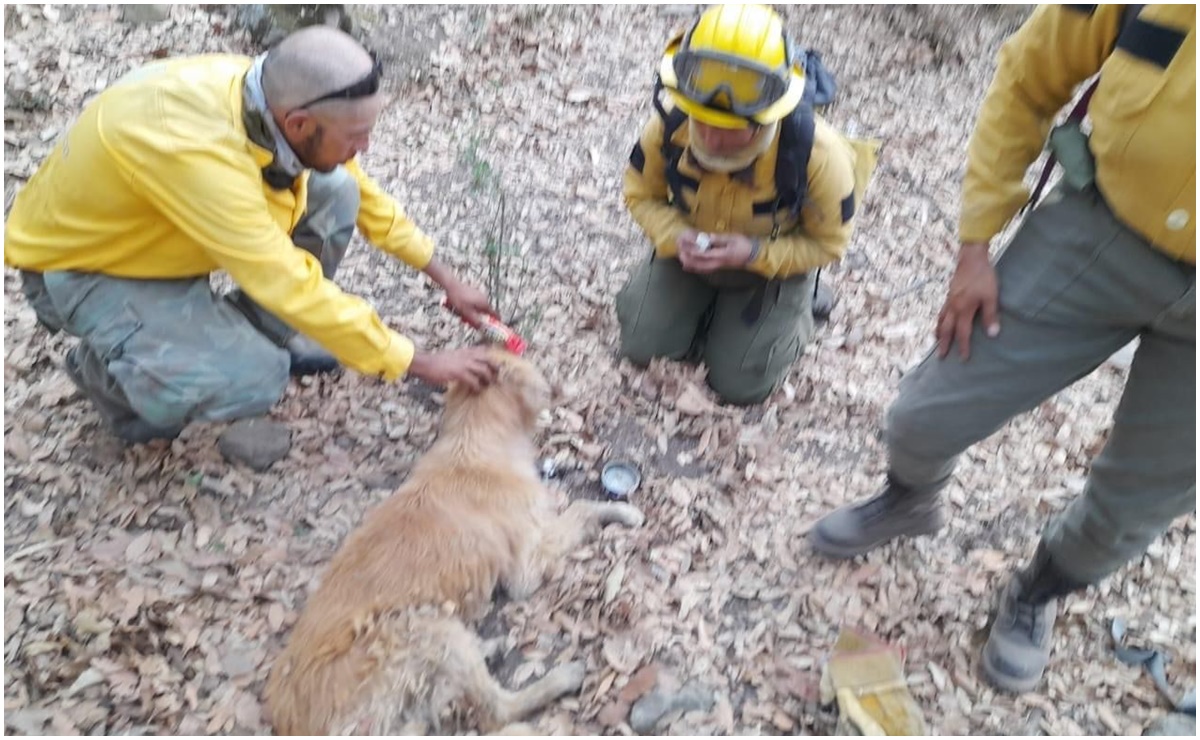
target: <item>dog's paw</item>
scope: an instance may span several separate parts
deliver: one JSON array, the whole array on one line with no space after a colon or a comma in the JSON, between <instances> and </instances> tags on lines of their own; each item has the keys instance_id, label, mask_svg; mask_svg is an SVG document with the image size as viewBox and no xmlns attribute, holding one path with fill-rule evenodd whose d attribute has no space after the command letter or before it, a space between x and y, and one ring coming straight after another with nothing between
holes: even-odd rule
<instances>
[{"instance_id":1,"label":"dog's paw","mask_svg":"<svg viewBox=\"0 0 1200 740\"><path fill-rule=\"evenodd\" d=\"M609 507L607 519L609 523L615 523L632 528L637 528L642 526L645 520L644 514L636 507L627 503L611 503Z\"/></svg>"},{"instance_id":2,"label":"dog's paw","mask_svg":"<svg viewBox=\"0 0 1200 740\"><path fill-rule=\"evenodd\" d=\"M552 683L558 695L576 693L581 689L586 676L586 664L582 661L577 661L556 667L546 675L546 679Z\"/></svg>"}]
</instances>

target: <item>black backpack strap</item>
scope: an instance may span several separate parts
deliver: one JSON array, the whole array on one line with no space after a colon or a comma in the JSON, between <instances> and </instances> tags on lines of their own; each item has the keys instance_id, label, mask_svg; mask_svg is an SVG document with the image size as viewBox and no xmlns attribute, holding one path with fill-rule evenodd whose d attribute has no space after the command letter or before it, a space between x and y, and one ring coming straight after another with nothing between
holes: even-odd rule
<instances>
[{"instance_id":1,"label":"black backpack strap","mask_svg":"<svg viewBox=\"0 0 1200 740\"><path fill-rule=\"evenodd\" d=\"M776 169L776 188L779 198L775 211L785 208L794 216L799 214L807 193L807 172L815 135L815 119L814 106L830 104L836 94L836 81L822 62L819 54L812 50L804 50L802 54L806 80L806 87L800 103L783 121Z\"/></svg>"},{"instance_id":2,"label":"black backpack strap","mask_svg":"<svg viewBox=\"0 0 1200 740\"><path fill-rule=\"evenodd\" d=\"M672 109L664 119L664 129L661 150L664 159L668 161L675 161L683 153L683 148L672 141L674 134L687 120L687 114L680 109Z\"/></svg>"},{"instance_id":3,"label":"black backpack strap","mask_svg":"<svg viewBox=\"0 0 1200 740\"><path fill-rule=\"evenodd\" d=\"M667 111L661 102L661 94L664 88L660 76L656 75L652 102L663 123L663 134L660 149L664 164L664 174L669 188L668 201L690 216L686 202L683 197L683 189L687 187L694 191L698 189L699 183L693 178L688 177L679 172L679 163L685 150L673 141L674 134L687 119L687 114L678 108ZM647 160L640 141L635 143L630 155L630 164L639 173L643 172Z\"/></svg>"},{"instance_id":4,"label":"black backpack strap","mask_svg":"<svg viewBox=\"0 0 1200 740\"><path fill-rule=\"evenodd\" d=\"M670 202L686 214L691 214L683 195L683 190L685 186L694 191L698 189L699 183L694 179L680 173L679 164L685 150L673 141L674 134L687 121L687 114L678 108L667 111L662 104L660 94L663 87L660 77L656 77L655 89L653 97L653 103L663 122L663 133L661 151L665 169L664 174L668 185Z\"/></svg>"},{"instance_id":5,"label":"black backpack strap","mask_svg":"<svg viewBox=\"0 0 1200 740\"><path fill-rule=\"evenodd\" d=\"M795 217L799 214L807 194L807 173L815 135L815 116L811 102L804 98L793 112L782 120L775 173L777 199L772 208L773 214L785 209Z\"/></svg>"},{"instance_id":6,"label":"black backpack strap","mask_svg":"<svg viewBox=\"0 0 1200 740\"><path fill-rule=\"evenodd\" d=\"M807 193L807 173L815 136L815 116L811 102L804 100L797 107L781 134L781 145L787 154L782 160L783 170L777 161L777 190L782 183L784 189L780 192L786 195L782 202L791 208L794 213L798 213Z\"/></svg>"},{"instance_id":7,"label":"black backpack strap","mask_svg":"<svg viewBox=\"0 0 1200 740\"><path fill-rule=\"evenodd\" d=\"M667 130L669 116L661 101L661 94L664 88L660 75L656 74L652 97L652 102L655 109L664 123L665 134L661 149L666 159L666 149L674 130L680 124L675 122L671 129ZM643 171L645 163L645 153L642 148L640 140L634 146L630 156L630 163L639 173Z\"/></svg>"}]
</instances>

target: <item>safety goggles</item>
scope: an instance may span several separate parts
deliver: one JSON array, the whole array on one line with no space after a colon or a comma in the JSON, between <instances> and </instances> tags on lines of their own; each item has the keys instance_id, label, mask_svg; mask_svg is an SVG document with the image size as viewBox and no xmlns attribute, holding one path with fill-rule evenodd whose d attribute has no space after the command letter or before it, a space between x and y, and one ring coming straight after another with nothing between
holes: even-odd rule
<instances>
[{"instance_id":1,"label":"safety goggles","mask_svg":"<svg viewBox=\"0 0 1200 740\"><path fill-rule=\"evenodd\" d=\"M382 64L375 54L371 53L373 64L371 71L363 78L351 85L319 97L297 107L297 109L307 108L318 103L333 100L352 100L371 96L377 93L381 85L382 73Z\"/></svg>"},{"instance_id":2,"label":"safety goggles","mask_svg":"<svg viewBox=\"0 0 1200 740\"><path fill-rule=\"evenodd\" d=\"M681 51L675 55L673 62L677 83L677 90L688 99L707 107L726 110L738 116L747 117L760 113L783 97L792 81L787 66L771 69L732 56L706 51Z\"/></svg>"}]
</instances>

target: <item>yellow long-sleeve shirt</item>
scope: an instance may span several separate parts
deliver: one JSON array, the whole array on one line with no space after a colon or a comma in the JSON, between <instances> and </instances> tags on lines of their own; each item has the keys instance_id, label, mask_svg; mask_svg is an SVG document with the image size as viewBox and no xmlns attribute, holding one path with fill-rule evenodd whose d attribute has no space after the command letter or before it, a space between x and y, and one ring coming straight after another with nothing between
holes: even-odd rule
<instances>
[{"instance_id":1,"label":"yellow long-sleeve shirt","mask_svg":"<svg viewBox=\"0 0 1200 740\"><path fill-rule=\"evenodd\" d=\"M679 172L697 186L683 188L686 212L672 202L661 149L664 126L661 116L654 112L642 131L639 144L644 160L640 168L631 163L624 175L624 199L631 214L653 244L658 258L676 257L678 235L690 228L709 233L737 233L762 239L759 254L746 268L767 278L787 277L811 271L841 258L849 242L854 225L853 207L861 197L874 162L875 146L852 144L817 117L808 170L808 192L798 220L786 212L778 213L779 234L771 239L775 223L769 208L756 214L754 204L771 204L776 200L775 175L780 133L744 176L710 172L699 166L689 154L689 125L678 126L671 140L685 151L679 162Z\"/></svg>"},{"instance_id":2,"label":"yellow long-sleeve shirt","mask_svg":"<svg viewBox=\"0 0 1200 740\"><path fill-rule=\"evenodd\" d=\"M997 72L984 101L969 147L959 231L963 242L985 242L998 233L1029 198L1021 179L1040 153L1056 114L1069 102L1077 85L1098 72L1101 80L1088 107L1092 125L1090 147L1096 161L1097 186L1119 219L1172 258L1195 264L1196 82L1195 5L1144 6L1122 31L1122 5L1061 6L1042 6L1001 48Z\"/></svg>"},{"instance_id":3,"label":"yellow long-sleeve shirt","mask_svg":"<svg viewBox=\"0 0 1200 740\"><path fill-rule=\"evenodd\" d=\"M93 100L17 197L5 227L4 259L7 266L38 271L75 270L128 278L161 279L199 277L223 268L251 298L299 331L326 347L341 363L360 372L394 380L406 372L414 353L412 341L386 327L371 306L323 277L320 263L309 253L294 246L289 235L305 212L307 173L299 178L293 190L274 191L263 182L261 170L274 156L248 139L242 119L242 81L253 60L243 57L216 55L166 61L134 73ZM352 161L346 166L359 185L361 202L356 225L368 241L419 270L432 259L433 242L406 217L401 207Z\"/></svg>"}]
</instances>

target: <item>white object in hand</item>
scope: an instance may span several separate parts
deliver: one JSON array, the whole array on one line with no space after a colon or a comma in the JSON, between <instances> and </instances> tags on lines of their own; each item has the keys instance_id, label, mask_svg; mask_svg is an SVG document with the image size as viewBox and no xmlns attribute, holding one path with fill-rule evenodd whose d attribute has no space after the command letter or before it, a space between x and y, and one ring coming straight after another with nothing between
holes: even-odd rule
<instances>
[{"instance_id":1,"label":"white object in hand","mask_svg":"<svg viewBox=\"0 0 1200 740\"><path fill-rule=\"evenodd\" d=\"M700 233L695 240L697 251L702 252L706 252L711 247L712 243L711 236L707 233Z\"/></svg>"}]
</instances>

